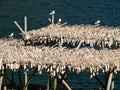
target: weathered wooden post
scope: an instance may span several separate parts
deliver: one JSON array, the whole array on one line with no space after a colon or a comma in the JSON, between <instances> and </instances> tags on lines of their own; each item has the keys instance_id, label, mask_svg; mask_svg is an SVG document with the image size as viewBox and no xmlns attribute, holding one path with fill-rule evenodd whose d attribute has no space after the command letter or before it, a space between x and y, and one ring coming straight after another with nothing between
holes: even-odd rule
<instances>
[{"instance_id":1,"label":"weathered wooden post","mask_svg":"<svg viewBox=\"0 0 120 90\"><path fill-rule=\"evenodd\" d=\"M12 70L12 86L14 86L14 70Z\"/></svg>"},{"instance_id":2,"label":"weathered wooden post","mask_svg":"<svg viewBox=\"0 0 120 90\"><path fill-rule=\"evenodd\" d=\"M6 82L7 84L6 79L6 65L4 65L4 69L5 67L4 72L4 78L3 76L4 82L4 90L7 90Z\"/></svg>"},{"instance_id":3,"label":"weathered wooden post","mask_svg":"<svg viewBox=\"0 0 120 90\"><path fill-rule=\"evenodd\" d=\"M111 90L114 90L114 75L113 73L112 79L112 83Z\"/></svg>"},{"instance_id":4,"label":"weathered wooden post","mask_svg":"<svg viewBox=\"0 0 120 90\"><path fill-rule=\"evenodd\" d=\"M113 72L110 72L108 79L108 84L107 82L106 90L110 90L112 80L113 76Z\"/></svg>"},{"instance_id":5,"label":"weathered wooden post","mask_svg":"<svg viewBox=\"0 0 120 90\"><path fill-rule=\"evenodd\" d=\"M27 71L25 69L24 73L25 81L24 85L24 89L22 90L28 90L28 85L27 84L28 80Z\"/></svg>"},{"instance_id":6,"label":"weathered wooden post","mask_svg":"<svg viewBox=\"0 0 120 90\"><path fill-rule=\"evenodd\" d=\"M55 76L54 83L54 90L57 90L57 86L58 80L57 76Z\"/></svg>"},{"instance_id":7,"label":"weathered wooden post","mask_svg":"<svg viewBox=\"0 0 120 90\"><path fill-rule=\"evenodd\" d=\"M15 24L21 32L22 32L25 43L26 46L28 41L30 41L31 44L32 42L30 40L31 36L28 34L27 33L27 17L25 15L24 20L24 31L22 28L15 20L14 22Z\"/></svg>"},{"instance_id":8,"label":"weathered wooden post","mask_svg":"<svg viewBox=\"0 0 120 90\"><path fill-rule=\"evenodd\" d=\"M4 73L2 69L1 71L0 82L0 90L2 90L2 86L3 78L3 73Z\"/></svg>"},{"instance_id":9,"label":"weathered wooden post","mask_svg":"<svg viewBox=\"0 0 120 90\"><path fill-rule=\"evenodd\" d=\"M49 71L48 78L47 89L48 90L52 89L51 88L51 73Z\"/></svg>"},{"instance_id":10,"label":"weathered wooden post","mask_svg":"<svg viewBox=\"0 0 120 90\"><path fill-rule=\"evenodd\" d=\"M105 48L105 44L103 39L101 42L101 48L104 49Z\"/></svg>"},{"instance_id":11,"label":"weathered wooden post","mask_svg":"<svg viewBox=\"0 0 120 90\"><path fill-rule=\"evenodd\" d=\"M27 32L27 17L25 15L24 20L24 31Z\"/></svg>"},{"instance_id":12,"label":"weathered wooden post","mask_svg":"<svg viewBox=\"0 0 120 90\"><path fill-rule=\"evenodd\" d=\"M53 13L52 15L52 25L54 25L54 19L55 15Z\"/></svg>"},{"instance_id":13,"label":"weathered wooden post","mask_svg":"<svg viewBox=\"0 0 120 90\"><path fill-rule=\"evenodd\" d=\"M19 83L22 87L22 80L21 76L20 72L21 74L20 70L20 68L18 71Z\"/></svg>"},{"instance_id":14,"label":"weathered wooden post","mask_svg":"<svg viewBox=\"0 0 120 90\"><path fill-rule=\"evenodd\" d=\"M52 25L54 25L54 23L55 11L54 10L49 14L52 16L52 20L51 21Z\"/></svg>"}]
</instances>

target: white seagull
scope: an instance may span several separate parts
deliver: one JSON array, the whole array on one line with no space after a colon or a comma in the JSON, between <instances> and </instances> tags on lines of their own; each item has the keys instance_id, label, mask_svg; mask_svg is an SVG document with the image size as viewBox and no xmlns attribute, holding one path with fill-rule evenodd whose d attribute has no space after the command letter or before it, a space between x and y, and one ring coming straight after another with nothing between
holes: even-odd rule
<instances>
[{"instance_id":1,"label":"white seagull","mask_svg":"<svg viewBox=\"0 0 120 90\"><path fill-rule=\"evenodd\" d=\"M95 23L95 25L99 25L100 24L100 20L97 20Z\"/></svg>"},{"instance_id":2,"label":"white seagull","mask_svg":"<svg viewBox=\"0 0 120 90\"><path fill-rule=\"evenodd\" d=\"M14 33L12 33L8 36L11 37L15 36L14 35Z\"/></svg>"},{"instance_id":3,"label":"white seagull","mask_svg":"<svg viewBox=\"0 0 120 90\"><path fill-rule=\"evenodd\" d=\"M62 19L60 18L59 17L58 23L61 23Z\"/></svg>"},{"instance_id":4,"label":"white seagull","mask_svg":"<svg viewBox=\"0 0 120 90\"><path fill-rule=\"evenodd\" d=\"M55 13L54 9L50 14L50 15L54 15Z\"/></svg>"}]
</instances>

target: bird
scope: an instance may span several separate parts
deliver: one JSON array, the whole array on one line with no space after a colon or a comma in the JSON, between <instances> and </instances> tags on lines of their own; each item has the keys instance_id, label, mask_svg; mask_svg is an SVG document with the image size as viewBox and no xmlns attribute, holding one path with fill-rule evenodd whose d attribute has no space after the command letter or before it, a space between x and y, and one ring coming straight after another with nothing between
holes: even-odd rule
<instances>
[{"instance_id":1,"label":"bird","mask_svg":"<svg viewBox=\"0 0 120 90\"><path fill-rule=\"evenodd\" d=\"M97 20L95 23L95 25L99 25L100 24L100 20Z\"/></svg>"},{"instance_id":2,"label":"bird","mask_svg":"<svg viewBox=\"0 0 120 90\"><path fill-rule=\"evenodd\" d=\"M50 14L50 15L54 15L55 13L54 9Z\"/></svg>"},{"instance_id":3,"label":"bird","mask_svg":"<svg viewBox=\"0 0 120 90\"><path fill-rule=\"evenodd\" d=\"M15 33L12 33L8 36L11 38L13 38L14 34Z\"/></svg>"},{"instance_id":4,"label":"bird","mask_svg":"<svg viewBox=\"0 0 120 90\"><path fill-rule=\"evenodd\" d=\"M62 19L60 18L59 17L58 23L61 23Z\"/></svg>"}]
</instances>

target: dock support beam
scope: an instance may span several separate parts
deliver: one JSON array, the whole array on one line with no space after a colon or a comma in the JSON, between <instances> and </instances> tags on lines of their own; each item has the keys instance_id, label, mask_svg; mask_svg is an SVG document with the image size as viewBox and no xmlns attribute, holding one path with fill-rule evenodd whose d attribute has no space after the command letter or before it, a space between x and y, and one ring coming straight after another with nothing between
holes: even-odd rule
<instances>
[{"instance_id":1,"label":"dock support beam","mask_svg":"<svg viewBox=\"0 0 120 90\"><path fill-rule=\"evenodd\" d=\"M54 19L55 15L53 13L52 18L52 25L54 25Z\"/></svg>"},{"instance_id":2,"label":"dock support beam","mask_svg":"<svg viewBox=\"0 0 120 90\"><path fill-rule=\"evenodd\" d=\"M113 78L114 80L113 76L113 72L110 72L109 75L107 84L106 89L107 90L114 90L114 82Z\"/></svg>"},{"instance_id":3,"label":"dock support beam","mask_svg":"<svg viewBox=\"0 0 120 90\"><path fill-rule=\"evenodd\" d=\"M4 71L4 90L7 90L6 81L6 68Z\"/></svg>"},{"instance_id":4,"label":"dock support beam","mask_svg":"<svg viewBox=\"0 0 120 90\"><path fill-rule=\"evenodd\" d=\"M27 32L27 17L25 15L24 20L24 31Z\"/></svg>"},{"instance_id":5,"label":"dock support beam","mask_svg":"<svg viewBox=\"0 0 120 90\"><path fill-rule=\"evenodd\" d=\"M63 80L59 74L58 77L60 79L62 79L62 82L66 87L68 90L72 90L69 85L64 81L66 80Z\"/></svg>"},{"instance_id":6,"label":"dock support beam","mask_svg":"<svg viewBox=\"0 0 120 90\"><path fill-rule=\"evenodd\" d=\"M28 78L27 75L27 71L25 71L24 74L25 78L25 82L23 90L28 90L27 79Z\"/></svg>"},{"instance_id":7,"label":"dock support beam","mask_svg":"<svg viewBox=\"0 0 120 90\"><path fill-rule=\"evenodd\" d=\"M113 73L112 79L112 83L111 90L114 90L114 75Z\"/></svg>"},{"instance_id":8,"label":"dock support beam","mask_svg":"<svg viewBox=\"0 0 120 90\"><path fill-rule=\"evenodd\" d=\"M58 80L57 76L55 76L54 83L54 90L59 90L57 88Z\"/></svg>"},{"instance_id":9,"label":"dock support beam","mask_svg":"<svg viewBox=\"0 0 120 90\"><path fill-rule=\"evenodd\" d=\"M20 69L18 71L19 83L22 87L22 84L23 86L22 81Z\"/></svg>"},{"instance_id":10,"label":"dock support beam","mask_svg":"<svg viewBox=\"0 0 120 90\"><path fill-rule=\"evenodd\" d=\"M48 77L48 81L47 86L47 90L51 90L51 74L49 72Z\"/></svg>"},{"instance_id":11,"label":"dock support beam","mask_svg":"<svg viewBox=\"0 0 120 90\"><path fill-rule=\"evenodd\" d=\"M105 85L103 83L98 77L98 76L93 77L98 81L101 86L105 89Z\"/></svg>"},{"instance_id":12,"label":"dock support beam","mask_svg":"<svg viewBox=\"0 0 120 90\"><path fill-rule=\"evenodd\" d=\"M22 28L15 20L14 22L15 24L22 33L25 34L24 30Z\"/></svg>"},{"instance_id":13,"label":"dock support beam","mask_svg":"<svg viewBox=\"0 0 120 90\"><path fill-rule=\"evenodd\" d=\"M28 90L28 86L30 83L30 82L34 76L37 71L37 67L29 78L28 80L27 71L24 72L25 76L25 82L23 90Z\"/></svg>"},{"instance_id":14,"label":"dock support beam","mask_svg":"<svg viewBox=\"0 0 120 90\"><path fill-rule=\"evenodd\" d=\"M3 78L3 71L1 71L0 82L0 90L2 90L2 86Z\"/></svg>"}]
</instances>

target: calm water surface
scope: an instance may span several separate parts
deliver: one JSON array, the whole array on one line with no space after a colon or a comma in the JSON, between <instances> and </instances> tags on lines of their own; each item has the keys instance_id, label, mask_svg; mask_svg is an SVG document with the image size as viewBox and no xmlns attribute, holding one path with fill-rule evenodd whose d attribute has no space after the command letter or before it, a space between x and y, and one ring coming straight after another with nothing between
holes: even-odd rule
<instances>
[{"instance_id":1,"label":"calm water surface","mask_svg":"<svg viewBox=\"0 0 120 90\"><path fill-rule=\"evenodd\" d=\"M40 28L49 25L48 17L50 17L49 14L52 10L56 10L55 21L56 23L58 20L58 18L62 18L62 23L67 22L68 22L69 25L78 24L94 24L98 19L101 20L101 25L114 26L114 27L119 26L120 26L120 1L118 0L0 0L0 38L7 38L10 33L14 32L15 34L15 38L19 38L21 37L20 32L13 22L16 20L23 28L23 17L26 16L28 17L28 29L30 30ZM84 72L78 75L77 75L74 73L68 73L68 77L67 80L69 84L73 87L79 88L83 88L83 90L89 90L89 88L94 87L100 87L100 86L95 79L89 79L89 75L88 72ZM45 84L46 84L47 81L46 80L47 75L45 72L44 76L42 75L38 75L37 73L32 82L32 83ZM119 90L120 86L120 75L116 75L115 78L115 90ZM101 74L100 76L103 82L104 82L104 75Z\"/></svg>"}]
</instances>

